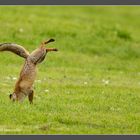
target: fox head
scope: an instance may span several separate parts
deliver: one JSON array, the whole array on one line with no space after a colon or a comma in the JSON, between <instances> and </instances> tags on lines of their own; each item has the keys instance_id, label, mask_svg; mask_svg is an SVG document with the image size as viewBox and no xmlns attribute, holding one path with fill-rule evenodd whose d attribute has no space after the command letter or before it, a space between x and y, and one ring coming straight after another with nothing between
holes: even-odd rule
<instances>
[{"instance_id":1,"label":"fox head","mask_svg":"<svg viewBox=\"0 0 140 140\"><path fill-rule=\"evenodd\" d=\"M17 98L15 93L9 95L10 100L15 101L16 99Z\"/></svg>"}]
</instances>

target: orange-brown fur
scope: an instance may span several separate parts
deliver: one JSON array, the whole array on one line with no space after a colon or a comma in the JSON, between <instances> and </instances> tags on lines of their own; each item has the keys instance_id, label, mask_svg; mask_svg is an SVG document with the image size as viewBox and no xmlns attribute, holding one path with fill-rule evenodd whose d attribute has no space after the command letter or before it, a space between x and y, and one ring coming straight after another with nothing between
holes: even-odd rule
<instances>
[{"instance_id":1,"label":"orange-brown fur","mask_svg":"<svg viewBox=\"0 0 140 140\"><path fill-rule=\"evenodd\" d=\"M30 54L21 46L15 44L10 46L10 43L8 43L0 44L0 51L10 51L24 58L25 58L25 62L21 71L20 74L19 78L16 83L15 86L13 94L10 94L10 100L11 98L14 102L16 100L22 102L27 95L30 102L31 104L33 101L33 96L34 94L33 87L32 87L36 77L36 68L37 64L42 62L45 59L47 52L52 51L57 51L57 49L53 48L45 48L45 45L50 42L52 42L55 40L51 39L47 41L42 43L40 47L35 50ZM9 45L6 45L7 44Z\"/></svg>"}]
</instances>

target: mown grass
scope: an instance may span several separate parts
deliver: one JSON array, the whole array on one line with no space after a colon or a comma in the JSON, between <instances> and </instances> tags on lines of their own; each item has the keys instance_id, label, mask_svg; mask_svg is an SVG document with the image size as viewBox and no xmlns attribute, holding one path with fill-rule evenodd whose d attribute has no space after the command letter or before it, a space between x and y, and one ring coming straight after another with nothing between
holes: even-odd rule
<instances>
[{"instance_id":1,"label":"mown grass","mask_svg":"<svg viewBox=\"0 0 140 140\"><path fill-rule=\"evenodd\" d=\"M140 28L139 30L140 21L138 17L140 16L140 7L125 6L67 6L0 6L0 39L1 43L6 42L14 42L22 45L31 52L33 50L38 47L41 41L50 38L55 38L56 42L49 45L48 47L56 47L60 52L48 54L47 58L43 63L38 66L38 72L37 79L35 83L35 93L34 104L30 105L27 99L21 104L10 102L8 96L13 90L15 82L15 77L18 77L22 65L24 60L11 53L5 52L0 54L0 133L3 134L140 134L140 46Z\"/></svg>"}]
</instances>

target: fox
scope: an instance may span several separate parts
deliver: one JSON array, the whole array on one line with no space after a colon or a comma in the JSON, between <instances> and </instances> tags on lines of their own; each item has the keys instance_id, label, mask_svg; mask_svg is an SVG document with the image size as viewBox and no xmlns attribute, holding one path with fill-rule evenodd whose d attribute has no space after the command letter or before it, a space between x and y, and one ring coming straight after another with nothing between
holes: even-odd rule
<instances>
[{"instance_id":1,"label":"fox","mask_svg":"<svg viewBox=\"0 0 140 140\"><path fill-rule=\"evenodd\" d=\"M25 59L24 65L23 66L20 72L19 78L17 80L15 85L14 90L9 96L10 100L14 101L23 102L24 98L28 96L29 103L32 104L33 104L33 100L34 94L33 85L36 77L37 71L37 65L43 62L48 52L54 51L58 51L58 49L54 48L47 48L45 47L48 43L56 41L53 39L49 39L49 40L42 42L40 46L32 52L30 54L23 46L13 43L4 43L0 44L0 52L7 51L9 51Z\"/></svg>"}]
</instances>

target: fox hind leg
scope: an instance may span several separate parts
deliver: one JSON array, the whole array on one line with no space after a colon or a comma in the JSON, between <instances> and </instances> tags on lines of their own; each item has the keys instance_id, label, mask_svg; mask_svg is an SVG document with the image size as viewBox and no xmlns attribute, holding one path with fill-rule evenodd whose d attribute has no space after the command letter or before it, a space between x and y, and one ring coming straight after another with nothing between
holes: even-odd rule
<instances>
[{"instance_id":1,"label":"fox hind leg","mask_svg":"<svg viewBox=\"0 0 140 140\"><path fill-rule=\"evenodd\" d=\"M29 93L28 97L30 104L33 104L33 100L34 92L32 89L30 93Z\"/></svg>"}]
</instances>

